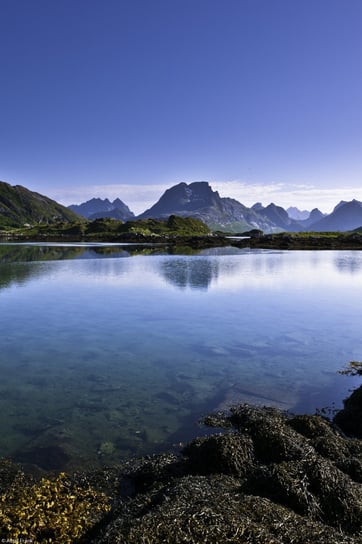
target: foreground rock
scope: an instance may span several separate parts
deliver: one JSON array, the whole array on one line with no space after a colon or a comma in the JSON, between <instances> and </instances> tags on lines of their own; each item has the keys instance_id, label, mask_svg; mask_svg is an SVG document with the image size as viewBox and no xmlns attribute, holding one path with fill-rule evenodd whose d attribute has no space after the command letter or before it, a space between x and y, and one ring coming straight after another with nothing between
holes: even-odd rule
<instances>
[{"instance_id":1,"label":"foreground rock","mask_svg":"<svg viewBox=\"0 0 362 544\"><path fill-rule=\"evenodd\" d=\"M358 387L344 402L344 409L337 413L334 420L346 434L362 439L362 387Z\"/></svg>"},{"instance_id":2,"label":"foreground rock","mask_svg":"<svg viewBox=\"0 0 362 544\"><path fill-rule=\"evenodd\" d=\"M84 528L77 540L66 540L67 535L62 534L62 541L95 544L218 543L289 544L362 544L362 441L345 437L334 424L318 416L301 415L292 417L276 409L241 405L233 407L228 413L221 412L207 417L204 422L216 433L202 438L197 438L185 447L181 456L167 454L129 461L121 466L86 474L75 474L68 485L73 497L79 495L82 505ZM3 470L0 480L4 497L12 477ZM46 532L30 535L38 542L48 542ZM93 513L89 506L92 496L95 500ZM10 533L3 530L2 536L9 538ZM102 515L99 504L106 505ZM112 506L111 512L107 512L107 504ZM23 490L24 481L20 479Z\"/></svg>"}]
</instances>

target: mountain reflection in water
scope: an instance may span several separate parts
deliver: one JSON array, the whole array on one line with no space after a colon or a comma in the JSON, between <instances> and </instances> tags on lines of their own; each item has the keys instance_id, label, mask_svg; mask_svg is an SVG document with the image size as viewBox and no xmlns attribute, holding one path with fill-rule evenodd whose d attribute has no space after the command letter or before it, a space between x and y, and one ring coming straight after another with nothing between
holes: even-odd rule
<instances>
[{"instance_id":1,"label":"mountain reflection in water","mask_svg":"<svg viewBox=\"0 0 362 544\"><path fill-rule=\"evenodd\" d=\"M170 283L182 289L188 287L195 289L207 290L212 280L217 280L219 273L219 265L217 261L206 258L198 257L200 258L187 260L183 259L177 259L165 261L161 264L160 271L165 279Z\"/></svg>"}]
</instances>

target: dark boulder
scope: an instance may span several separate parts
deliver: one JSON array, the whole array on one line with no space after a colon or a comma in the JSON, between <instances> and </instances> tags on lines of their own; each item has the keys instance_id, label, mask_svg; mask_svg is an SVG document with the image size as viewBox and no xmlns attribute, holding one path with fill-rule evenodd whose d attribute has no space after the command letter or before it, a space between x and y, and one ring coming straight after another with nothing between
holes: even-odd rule
<instances>
[{"instance_id":1,"label":"dark boulder","mask_svg":"<svg viewBox=\"0 0 362 544\"><path fill-rule=\"evenodd\" d=\"M341 428L343 432L350 436L353 436L358 438L362 438L362 386L361 386L353 392L348 398L344 400L344 409L338 412L334 418L334 422Z\"/></svg>"}]
</instances>

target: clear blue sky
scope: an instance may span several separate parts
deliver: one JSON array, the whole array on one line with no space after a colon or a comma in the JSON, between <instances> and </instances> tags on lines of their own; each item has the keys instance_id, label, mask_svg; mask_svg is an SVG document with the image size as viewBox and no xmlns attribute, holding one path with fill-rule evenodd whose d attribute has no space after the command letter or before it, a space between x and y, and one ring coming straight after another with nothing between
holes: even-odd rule
<instances>
[{"instance_id":1,"label":"clear blue sky","mask_svg":"<svg viewBox=\"0 0 362 544\"><path fill-rule=\"evenodd\" d=\"M93 195L119 197L137 211L158 198L165 188L181 181L206 180L224 196L233 196L249 206L256 201L308 206L310 200L326 211L341 199L362 198L362 0L0 0L0 179L13 184L21 184L67 204L84 201Z\"/></svg>"}]
</instances>

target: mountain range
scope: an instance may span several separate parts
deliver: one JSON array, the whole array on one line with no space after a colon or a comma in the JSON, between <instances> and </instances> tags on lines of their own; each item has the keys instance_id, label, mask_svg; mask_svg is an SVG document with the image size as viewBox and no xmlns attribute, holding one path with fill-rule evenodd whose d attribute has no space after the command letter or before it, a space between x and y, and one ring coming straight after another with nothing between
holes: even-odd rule
<instances>
[{"instance_id":1,"label":"mountain range","mask_svg":"<svg viewBox=\"0 0 362 544\"><path fill-rule=\"evenodd\" d=\"M265 207L260 203L256 203L250 208L231 198L220 197L217 191L213 191L208 182L195 182L190 184L180 183L168 189L152 207L141 214L140 218L152 217L157 218L167 217L171 214L196 217L202 220L213 230L232 232L244 232L248 230L257 228L267 233L285 231L297 232L302 231L345 231L359 228L362 224L362 202L355 200L349 202L341 201L329 215L323 214L317 207L310 212L301 212L296 208L292 208L289 213L283 208L272 203Z\"/></svg>"},{"instance_id":2,"label":"mountain range","mask_svg":"<svg viewBox=\"0 0 362 544\"><path fill-rule=\"evenodd\" d=\"M201 220L213 230L228 232L240 233L257 228L267 233L286 231L296 232L303 231L343 231L355 229L362 225L362 203L355 200L349 202L341 201L329 215L323 214L317 207L310 212L293 207L286 210L282 207L272 203L265 207L260 203L256 203L250 208L234 199L220 196L218 192L213 190L207 182L201 181L188 184L182 182L169 188L153 206L135 218L142 219L151 218L164 219L172 215L184 217L193 217ZM72 210L84 213L84 209L88 210L87 218L93 217L95 204L103 208L103 213L99 207L96 213L103 216L119 218L117 207L109 209L113 204L107 200L93 199L77 207L71 206ZM127 212L132 213L126 205ZM125 215L124 220L129 220Z\"/></svg>"},{"instance_id":3,"label":"mountain range","mask_svg":"<svg viewBox=\"0 0 362 544\"><path fill-rule=\"evenodd\" d=\"M260 203L256 203L250 208L234 199L220 196L218 192L213 190L208 182L202 181L188 184L183 182L169 188L153 206L137 216L118 197L112 202L108 199L94 198L81 204L66 207L45 196L18 185L14 186L0 181L0 227L21 227L27 224L66 222L76 222L101 218L114 218L123 221L138 219L164 219L173 215L183 217L193 217L204 222L214 231L240 233L253 229L259 229L267 233L286 231L294 232L303 231L346 231L362 227L362 203L356 200L339 202L330 214L325 215L316 208L310 212L293 207L287 210L273 203L265 207Z\"/></svg>"}]
</instances>

